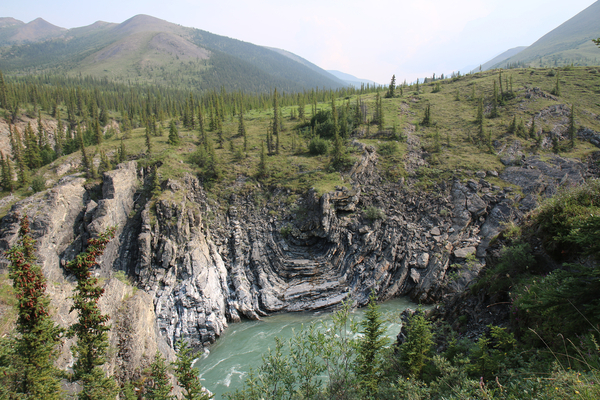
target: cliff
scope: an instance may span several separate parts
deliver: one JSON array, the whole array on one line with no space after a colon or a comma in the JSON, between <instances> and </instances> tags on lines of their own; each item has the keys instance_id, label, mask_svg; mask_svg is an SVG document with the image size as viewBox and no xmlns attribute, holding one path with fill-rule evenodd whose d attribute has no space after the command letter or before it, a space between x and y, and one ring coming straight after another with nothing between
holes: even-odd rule
<instances>
[{"instance_id":1,"label":"cliff","mask_svg":"<svg viewBox=\"0 0 600 400\"><path fill-rule=\"evenodd\" d=\"M228 324L245 318L256 319L272 313L333 308L346 299L363 306L373 288L381 299L409 295L417 302L432 303L464 289L483 265L487 247L506 223L518 221L542 197L554 193L560 185L581 183L590 173L587 164L552 156L547 162L535 157L523 159L521 165L506 168L499 177L515 186L502 188L489 182L498 176L497 171L477 171L466 181L443 182L430 192L415 190L409 182L385 183L377 172L377 154L371 147L356 143L363 155L347 176L348 185L319 197L314 191L298 194L279 189L244 190L243 179L235 183L228 200L209 197L196 177L191 175L163 182L161 195L152 197L147 187L149 173L132 160L105 174L101 186L88 183L79 175L64 176L51 188L15 204L1 223L0 247L5 250L15 242L19 216L26 213L30 217L33 236L37 241L38 260L49 281L48 291L55 309L55 318L65 326L74 322L69 310L74 279L63 268L83 247L87 239L111 226L118 226L117 233L93 273L104 279L105 294L101 303L102 312L111 315L111 344L115 350L109 367L123 379L137 376L158 348L172 358L172 344L182 336L197 348L215 341ZM66 341L59 363L67 369L73 361Z\"/></svg>"}]
</instances>

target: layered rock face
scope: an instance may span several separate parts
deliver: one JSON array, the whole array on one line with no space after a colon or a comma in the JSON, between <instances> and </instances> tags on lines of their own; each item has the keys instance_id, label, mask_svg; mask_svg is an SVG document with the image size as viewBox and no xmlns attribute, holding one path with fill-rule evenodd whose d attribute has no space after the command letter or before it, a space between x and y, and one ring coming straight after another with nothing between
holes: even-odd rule
<instances>
[{"instance_id":1,"label":"layered rock face","mask_svg":"<svg viewBox=\"0 0 600 400\"><path fill-rule=\"evenodd\" d=\"M490 241L507 222L516 221L537 202L537 194L549 193L562 184L576 184L585 178L586 165L557 158L547 164L533 158L522 167L512 167L503 173L504 179L524 188L522 194L494 186L489 181L497 173L480 171L468 180L443 183L430 193L418 192L401 183L384 183L376 171L377 156L372 148L362 145L363 155L349 174L350 186L319 196L313 191L299 195L282 190L244 190L241 180L227 202L208 199L198 179L192 176L163 182L163 192L158 199L148 199L143 186L144 172L132 161L104 175L102 189L86 187L83 177L64 177L54 188L18 203L2 221L1 247L7 248L17 239L18 215L29 214L37 242L39 261L49 281L49 291L57 310L56 317L66 326L75 318L68 310L73 281L63 266L82 249L87 239L111 226L118 226L116 238L110 243L95 272L106 280L102 311L112 314L112 342L117 350L112 365L132 377L160 347L166 353L180 337L199 347L215 340L231 322L282 312L333 308L345 300L364 306L372 289L382 299L408 294L418 302L433 302L462 289L477 274ZM135 287L113 278L119 269L127 275ZM66 345L62 363L67 367L72 361Z\"/></svg>"}]
</instances>

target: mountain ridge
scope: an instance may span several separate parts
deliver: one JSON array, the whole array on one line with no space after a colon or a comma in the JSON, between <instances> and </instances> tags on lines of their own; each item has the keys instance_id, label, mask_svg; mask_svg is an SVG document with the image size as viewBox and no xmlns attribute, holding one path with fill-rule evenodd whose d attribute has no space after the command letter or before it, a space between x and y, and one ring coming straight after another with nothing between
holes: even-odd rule
<instances>
[{"instance_id":1,"label":"mountain ridge","mask_svg":"<svg viewBox=\"0 0 600 400\"><path fill-rule=\"evenodd\" d=\"M275 87L283 91L300 91L316 87L336 89L345 86L343 82L307 60L285 50L273 49L234 39L221 36L195 28L184 27L149 15L139 14L118 24L99 21L87 26L69 29L60 28L38 18L28 24L19 24L18 20L7 18L0 27L0 69L6 74L21 74L28 71L51 73L60 72L70 75L87 74L101 78L109 78L117 81L141 84L166 84L188 90L205 90L218 89L266 92ZM93 65L95 61L101 61L103 65Z\"/></svg>"},{"instance_id":2,"label":"mountain ridge","mask_svg":"<svg viewBox=\"0 0 600 400\"><path fill-rule=\"evenodd\" d=\"M600 36L600 24L596 21L600 20L600 1L597 1L576 15L544 35L527 48L515 55L492 65L489 69L506 67L511 65L528 66L560 66L573 64L582 65L598 65L597 57L600 55L596 46L590 40Z\"/></svg>"}]
</instances>

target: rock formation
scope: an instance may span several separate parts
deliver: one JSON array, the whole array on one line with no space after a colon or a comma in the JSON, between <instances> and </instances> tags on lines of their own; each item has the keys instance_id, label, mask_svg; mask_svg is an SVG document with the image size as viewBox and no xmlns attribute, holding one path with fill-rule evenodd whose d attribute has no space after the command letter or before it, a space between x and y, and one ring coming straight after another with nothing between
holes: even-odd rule
<instances>
[{"instance_id":1,"label":"rock formation","mask_svg":"<svg viewBox=\"0 0 600 400\"><path fill-rule=\"evenodd\" d=\"M381 300L409 294L415 301L430 303L465 287L481 267L487 246L505 223L515 221L536 204L538 197L553 193L560 185L580 183L588 170L584 164L555 157L546 163L532 157L517 167L508 167L500 176L520 189L495 187L488 178L499 175L493 171L480 171L464 181L443 182L431 192L420 192L403 183L384 183L376 171L377 155L372 147L357 144L364 153L348 176L351 184L319 197L314 190L296 197L285 190L236 190L226 202L209 199L196 176L163 182L161 196L151 199L144 185L147 174L133 161L119 165L118 169L104 174L102 187L87 186L85 179L77 175L63 177L54 187L17 203L2 221L0 245L5 250L16 241L19 214L28 213L37 245L39 262L49 280L48 289L60 324L72 324L74 316L69 311L73 279L63 268L84 246L86 239L113 225L118 227L116 236L101 259L95 273L105 279L106 292L101 303L102 311L111 315L111 343L116 350L110 368L126 377L134 377L148 362L158 347L167 355L177 339L184 337L196 348L213 342L229 324L244 318L256 319L272 313L333 308L346 299L363 306L374 288ZM60 363L66 368L73 362L66 342ZM115 278L118 270L129 279L125 283ZM370 208L380 211L373 217L364 212Z\"/></svg>"}]
</instances>

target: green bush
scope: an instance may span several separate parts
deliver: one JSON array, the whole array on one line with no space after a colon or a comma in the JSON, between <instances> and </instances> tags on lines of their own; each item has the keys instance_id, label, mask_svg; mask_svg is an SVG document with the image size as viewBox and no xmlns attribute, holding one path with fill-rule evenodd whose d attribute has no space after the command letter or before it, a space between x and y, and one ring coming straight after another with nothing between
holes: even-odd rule
<instances>
[{"instance_id":1,"label":"green bush","mask_svg":"<svg viewBox=\"0 0 600 400\"><path fill-rule=\"evenodd\" d=\"M365 209L365 217L370 220L372 221L379 220L385 220L386 218L385 212L381 209L373 206L370 206Z\"/></svg>"},{"instance_id":2,"label":"green bush","mask_svg":"<svg viewBox=\"0 0 600 400\"><path fill-rule=\"evenodd\" d=\"M393 142L385 142L379 145L378 152L383 156L392 156L398 153L398 145L396 142L392 141Z\"/></svg>"},{"instance_id":3,"label":"green bush","mask_svg":"<svg viewBox=\"0 0 600 400\"><path fill-rule=\"evenodd\" d=\"M329 142L326 140L317 135L317 136L313 137L310 142L309 145L309 152L314 155L322 155L327 154L327 153L329 149Z\"/></svg>"},{"instance_id":4,"label":"green bush","mask_svg":"<svg viewBox=\"0 0 600 400\"><path fill-rule=\"evenodd\" d=\"M31 187L34 193L36 193L42 191L46 189L45 180L42 176L36 176L32 179L31 186Z\"/></svg>"}]
</instances>

